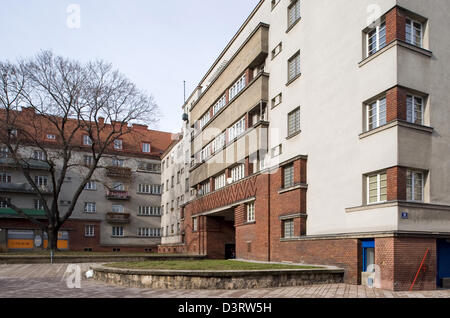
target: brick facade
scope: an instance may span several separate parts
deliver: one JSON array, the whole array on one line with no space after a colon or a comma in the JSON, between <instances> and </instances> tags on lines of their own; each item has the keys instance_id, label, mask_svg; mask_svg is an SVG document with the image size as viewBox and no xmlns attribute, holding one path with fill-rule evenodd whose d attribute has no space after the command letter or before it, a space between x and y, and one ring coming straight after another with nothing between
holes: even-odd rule
<instances>
[{"instance_id":1,"label":"brick facade","mask_svg":"<svg viewBox=\"0 0 450 318\"><path fill-rule=\"evenodd\" d=\"M406 35L405 36L406 30L406 18L405 11L399 7L395 7L386 14L386 43L390 43L396 40L400 40L405 41Z\"/></svg>"},{"instance_id":2,"label":"brick facade","mask_svg":"<svg viewBox=\"0 0 450 318\"><path fill-rule=\"evenodd\" d=\"M407 173L407 169L403 167L394 167L387 169L387 201L402 201L406 200L406 191Z\"/></svg>"},{"instance_id":3,"label":"brick facade","mask_svg":"<svg viewBox=\"0 0 450 318\"><path fill-rule=\"evenodd\" d=\"M407 92L405 88L399 87L397 86L386 92L386 120L388 123L397 120L407 120L407 105L406 107Z\"/></svg>"}]
</instances>

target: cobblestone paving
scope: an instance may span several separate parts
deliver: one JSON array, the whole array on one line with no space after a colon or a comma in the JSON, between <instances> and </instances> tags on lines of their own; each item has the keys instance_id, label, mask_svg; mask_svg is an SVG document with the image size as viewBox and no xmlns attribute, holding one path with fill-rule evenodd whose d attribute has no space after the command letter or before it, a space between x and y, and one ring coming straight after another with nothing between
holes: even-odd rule
<instances>
[{"instance_id":1,"label":"cobblestone paving","mask_svg":"<svg viewBox=\"0 0 450 318\"><path fill-rule=\"evenodd\" d=\"M163 290L130 288L115 286L110 286L92 279L83 278L80 289L69 289L63 277L68 267L67 264L44 265L29 264L27 265L0 265L0 298L121 298L431 298L450 298L450 290L442 290L422 292L394 292L344 284L315 285L311 286L268 289L234 290ZM83 276L92 264L80 264Z\"/></svg>"}]
</instances>

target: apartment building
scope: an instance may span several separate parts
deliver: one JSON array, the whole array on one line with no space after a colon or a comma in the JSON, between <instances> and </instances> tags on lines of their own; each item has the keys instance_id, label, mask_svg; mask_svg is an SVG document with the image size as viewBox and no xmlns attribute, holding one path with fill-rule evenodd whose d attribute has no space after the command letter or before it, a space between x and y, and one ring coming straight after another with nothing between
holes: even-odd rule
<instances>
[{"instance_id":1,"label":"apartment building","mask_svg":"<svg viewBox=\"0 0 450 318\"><path fill-rule=\"evenodd\" d=\"M183 124L181 132L162 156L162 204L161 231L162 237L161 244L158 249L160 253L184 253L185 249L185 234L183 226L184 223L183 208L191 199L192 195L189 178L189 172L191 159L190 150L190 137L189 116L184 106L183 109Z\"/></svg>"},{"instance_id":2,"label":"apartment building","mask_svg":"<svg viewBox=\"0 0 450 318\"><path fill-rule=\"evenodd\" d=\"M419 0L262 0L213 64L186 103L190 115L192 161L190 169L190 186L196 190L196 197L183 208L186 252L194 254L206 254L212 258L234 258L252 260L334 265L346 269L345 281L354 284L366 283L368 276L373 275L377 287L394 290L408 290L415 280L414 289L435 289L450 273L450 128L448 122L450 39L442 36L450 27L450 3L445 0L426 2Z\"/></svg>"},{"instance_id":3,"label":"apartment building","mask_svg":"<svg viewBox=\"0 0 450 318\"><path fill-rule=\"evenodd\" d=\"M145 125L132 125L129 133L114 141L113 145L107 150L91 180L86 186L78 201L72 215L60 231L58 247L63 250L85 251L144 252L157 252L157 247L161 241L161 155L172 142L172 134L151 130ZM45 223L46 218L42 203L23 175L15 166L6 149L2 147L0 159L0 195L1 199L0 214L0 246L2 250L38 250L47 247L46 234L29 221L18 216L8 205L12 203ZM86 174L86 169L92 162L91 139L81 134L76 138L80 144L73 153L73 162L76 166L68 171L58 202L63 215L71 204L71 199ZM48 189L48 203L52 202L52 185L45 153L40 149L29 146L22 149L22 155L31 164L32 176L39 185ZM58 137L52 133L51 125L41 141L49 155L59 150ZM33 109L23 109L24 116L35 116ZM106 131L110 124L104 123Z\"/></svg>"}]
</instances>

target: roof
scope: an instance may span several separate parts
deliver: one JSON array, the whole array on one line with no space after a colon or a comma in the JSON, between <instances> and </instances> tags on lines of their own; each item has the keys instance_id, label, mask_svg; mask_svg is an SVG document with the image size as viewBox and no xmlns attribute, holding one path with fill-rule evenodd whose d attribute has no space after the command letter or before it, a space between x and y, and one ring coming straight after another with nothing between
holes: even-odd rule
<instances>
[{"instance_id":1,"label":"roof","mask_svg":"<svg viewBox=\"0 0 450 318\"><path fill-rule=\"evenodd\" d=\"M137 124L127 126L128 132L119 138L122 142L122 150L115 150L112 143L105 153L110 154L135 156L151 158L160 158L163 153L171 144L174 138L172 133L153 130L148 129L148 126ZM14 124L21 130L25 130L29 134L37 137L38 142L48 148L58 148L61 144L59 141L61 134L57 132L55 125L51 123L49 119L35 112L33 108L22 108L22 111L17 111ZM71 146L78 147L82 150L90 151L91 147L83 145L83 136L88 134L80 128L75 134ZM121 123L105 123L102 118L98 118L99 125L102 129L100 136L105 138L113 129L114 125L118 125ZM67 119L65 131L68 134L78 126L78 121L75 119ZM146 153L142 152L142 143L149 143L151 153ZM49 140L46 136L52 134L56 136L56 140ZM63 118L55 117L57 121Z\"/></svg>"}]
</instances>

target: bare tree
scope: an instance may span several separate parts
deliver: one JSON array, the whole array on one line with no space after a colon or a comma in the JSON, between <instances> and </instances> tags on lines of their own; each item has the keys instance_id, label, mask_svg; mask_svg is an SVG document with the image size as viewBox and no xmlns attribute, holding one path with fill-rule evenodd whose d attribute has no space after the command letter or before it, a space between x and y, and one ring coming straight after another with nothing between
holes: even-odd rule
<instances>
[{"instance_id":1,"label":"bare tree","mask_svg":"<svg viewBox=\"0 0 450 318\"><path fill-rule=\"evenodd\" d=\"M115 140L131 132L130 123L140 123L151 124L157 122L158 110L153 98L140 90L129 80L110 65L100 61L83 64L54 55L46 50L33 58L16 63L0 62L0 145L6 148L3 152L23 174L33 191L42 203L47 219L45 223L25 213L23 207L10 203L9 207L38 226L48 234L49 250L56 251L58 232L62 226L72 215L81 193L100 165L100 161ZM50 177L50 187L44 187L31 177L32 161L27 151L30 147L39 149L44 155L40 159L46 163ZM75 167L82 171L81 182L72 196L70 205L62 214L58 199L68 174ZM82 136L88 136L88 149L93 161L88 165L84 165L75 158L74 153L79 151ZM43 137L50 130L55 137L55 143L51 144Z\"/></svg>"}]
</instances>

